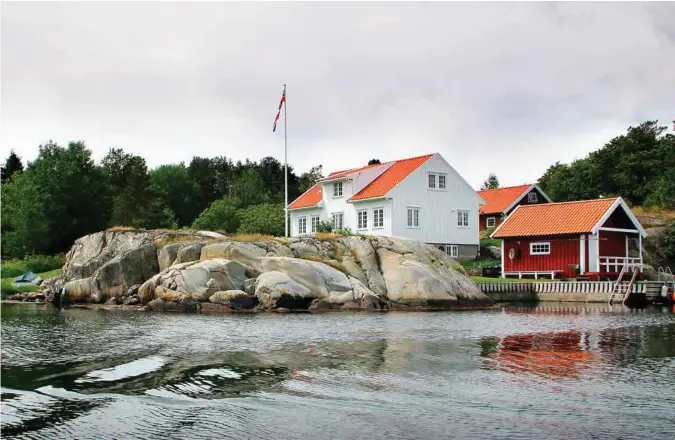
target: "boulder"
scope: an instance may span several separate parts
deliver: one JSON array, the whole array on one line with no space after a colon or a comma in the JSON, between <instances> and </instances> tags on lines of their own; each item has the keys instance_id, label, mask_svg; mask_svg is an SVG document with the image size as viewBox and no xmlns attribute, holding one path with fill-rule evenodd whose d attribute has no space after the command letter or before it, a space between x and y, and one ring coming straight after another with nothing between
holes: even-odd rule
<instances>
[{"instance_id":1,"label":"boulder","mask_svg":"<svg viewBox=\"0 0 675 440\"><path fill-rule=\"evenodd\" d=\"M103 265L114 258L145 245L153 243L152 234L148 232L98 232L77 239L70 250L66 255L65 262L62 271L62 277L67 281L91 277Z\"/></svg>"},{"instance_id":2,"label":"boulder","mask_svg":"<svg viewBox=\"0 0 675 440\"><path fill-rule=\"evenodd\" d=\"M236 310L249 310L254 308L256 304L254 297L250 296L245 292L240 290L230 290L226 291L220 291L213 294L209 299L211 303L224 305Z\"/></svg>"},{"instance_id":3,"label":"boulder","mask_svg":"<svg viewBox=\"0 0 675 440\"><path fill-rule=\"evenodd\" d=\"M294 239L290 246L294 256L298 258L304 258L311 257L325 259L329 259L334 258L334 252L330 243L322 242L308 237L306 238L298 238Z\"/></svg>"},{"instance_id":4,"label":"boulder","mask_svg":"<svg viewBox=\"0 0 675 440\"><path fill-rule=\"evenodd\" d=\"M316 299L311 302L311 303L309 307L309 311L312 312L319 312L332 310L332 305L330 302L323 299Z\"/></svg>"},{"instance_id":5,"label":"boulder","mask_svg":"<svg viewBox=\"0 0 675 440\"><path fill-rule=\"evenodd\" d=\"M346 275L338 270L321 262L284 257L264 257L261 263L264 272L275 271L283 273L298 283L306 287L314 294L316 298L323 298L328 299L331 292L342 293L351 291L352 287Z\"/></svg>"},{"instance_id":6,"label":"boulder","mask_svg":"<svg viewBox=\"0 0 675 440\"><path fill-rule=\"evenodd\" d=\"M244 290L247 294L251 296L255 295L255 283L256 279L254 278L247 278L244 282Z\"/></svg>"},{"instance_id":7,"label":"boulder","mask_svg":"<svg viewBox=\"0 0 675 440\"><path fill-rule=\"evenodd\" d=\"M256 278L261 272L260 259L266 255L265 250L251 243L231 242L221 242L203 246L200 255L200 260L221 259L229 259L237 262L244 267L249 278Z\"/></svg>"},{"instance_id":8,"label":"boulder","mask_svg":"<svg viewBox=\"0 0 675 440\"><path fill-rule=\"evenodd\" d=\"M156 249L154 244L145 244L116 256L109 260L95 271L91 277L72 280L65 284L67 298L74 302L91 302L98 303L103 302L112 297L122 297L134 286L143 282L158 272L158 264L156 258Z\"/></svg>"},{"instance_id":9,"label":"boulder","mask_svg":"<svg viewBox=\"0 0 675 440\"><path fill-rule=\"evenodd\" d=\"M264 309L284 308L293 309L307 309L312 300L317 298L310 289L295 281L288 276L281 272L275 271L266 271L257 278L255 285L255 294L260 307Z\"/></svg>"},{"instance_id":10,"label":"boulder","mask_svg":"<svg viewBox=\"0 0 675 440\"><path fill-rule=\"evenodd\" d=\"M488 246L486 249L487 251L493 259L500 260L501 258L501 248L494 246Z\"/></svg>"},{"instance_id":11,"label":"boulder","mask_svg":"<svg viewBox=\"0 0 675 440\"><path fill-rule=\"evenodd\" d=\"M123 301L123 305L136 305L140 303L140 301L138 297L136 296L130 296L132 297L128 297Z\"/></svg>"},{"instance_id":12,"label":"boulder","mask_svg":"<svg viewBox=\"0 0 675 440\"><path fill-rule=\"evenodd\" d=\"M169 267L173 265L176 259L178 252L184 244L182 243L171 243L163 246L157 251L157 255L159 270L162 271Z\"/></svg>"},{"instance_id":13,"label":"boulder","mask_svg":"<svg viewBox=\"0 0 675 440\"><path fill-rule=\"evenodd\" d=\"M220 258L210 260L182 263L169 267L143 284L139 289L139 297L145 303L157 297L172 301L176 298L190 298L197 301L207 301L215 292L227 290L240 290L244 288L245 270L242 265L234 261Z\"/></svg>"},{"instance_id":14,"label":"boulder","mask_svg":"<svg viewBox=\"0 0 675 440\"><path fill-rule=\"evenodd\" d=\"M486 300L487 298L468 278L453 269L449 265L441 263L423 263L417 260L427 258L422 252L413 256L400 254L384 248L377 248L378 255L387 290L387 297L391 302L414 305L437 306L449 305L459 299L466 300Z\"/></svg>"},{"instance_id":15,"label":"boulder","mask_svg":"<svg viewBox=\"0 0 675 440\"><path fill-rule=\"evenodd\" d=\"M137 295L140 288L141 284L135 284L128 289L126 293L126 296L135 296Z\"/></svg>"},{"instance_id":16,"label":"boulder","mask_svg":"<svg viewBox=\"0 0 675 440\"><path fill-rule=\"evenodd\" d=\"M384 295L387 293L384 279L380 270L376 252L370 239L363 237L342 237L337 240L344 245L349 251L355 261L361 268L365 278L365 283L371 291L378 295ZM351 273L349 274L361 280L360 276Z\"/></svg>"},{"instance_id":17,"label":"boulder","mask_svg":"<svg viewBox=\"0 0 675 440\"><path fill-rule=\"evenodd\" d=\"M177 251L177 255L173 264L176 264L200 260L201 250L204 245L203 243L187 243Z\"/></svg>"}]
</instances>

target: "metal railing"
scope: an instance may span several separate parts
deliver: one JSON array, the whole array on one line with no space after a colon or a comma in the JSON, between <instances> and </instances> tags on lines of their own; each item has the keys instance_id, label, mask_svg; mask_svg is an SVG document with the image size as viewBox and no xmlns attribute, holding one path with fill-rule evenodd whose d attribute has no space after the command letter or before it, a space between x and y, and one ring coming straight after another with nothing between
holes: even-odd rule
<instances>
[{"instance_id":1,"label":"metal railing","mask_svg":"<svg viewBox=\"0 0 675 440\"><path fill-rule=\"evenodd\" d=\"M607 273L611 272L616 273L622 272L621 271L624 266L628 271L637 270L641 272L643 271L643 262L641 258L637 257L619 257L599 256L599 271Z\"/></svg>"}]
</instances>

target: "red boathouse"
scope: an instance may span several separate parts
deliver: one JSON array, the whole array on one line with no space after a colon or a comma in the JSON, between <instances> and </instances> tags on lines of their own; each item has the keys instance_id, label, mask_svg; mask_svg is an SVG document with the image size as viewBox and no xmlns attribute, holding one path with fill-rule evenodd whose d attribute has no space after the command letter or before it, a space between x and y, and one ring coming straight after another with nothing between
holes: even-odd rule
<instances>
[{"instance_id":1,"label":"red boathouse","mask_svg":"<svg viewBox=\"0 0 675 440\"><path fill-rule=\"evenodd\" d=\"M502 277L522 277L573 278L582 275L594 278L616 278L624 266L629 270L637 269L641 274L643 270L642 249L642 239L647 234L621 197L581 201L518 206L493 233L490 237L502 240Z\"/></svg>"}]
</instances>

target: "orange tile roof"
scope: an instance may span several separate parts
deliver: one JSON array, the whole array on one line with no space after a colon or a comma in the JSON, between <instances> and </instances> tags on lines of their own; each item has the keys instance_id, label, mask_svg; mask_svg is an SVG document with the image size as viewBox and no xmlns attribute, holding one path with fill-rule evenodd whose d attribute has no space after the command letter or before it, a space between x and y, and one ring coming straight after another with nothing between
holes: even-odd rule
<instances>
[{"instance_id":1,"label":"orange tile roof","mask_svg":"<svg viewBox=\"0 0 675 440\"><path fill-rule=\"evenodd\" d=\"M340 178L370 168L393 163L389 168L377 177L369 184L348 200L361 200L371 198L384 196L399 183L430 158L434 155L429 154L423 156L371 165L363 167L334 172L328 175L324 180ZM317 205L322 199L320 185L317 184L289 205L287 209L294 209L311 207Z\"/></svg>"},{"instance_id":2,"label":"orange tile roof","mask_svg":"<svg viewBox=\"0 0 675 440\"><path fill-rule=\"evenodd\" d=\"M351 200L361 200L371 198L384 196L392 189L407 177L420 166L433 156L432 154L422 156L401 160L395 161L395 163L350 199Z\"/></svg>"},{"instance_id":3,"label":"orange tile roof","mask_svg":"<svg viewBox=\"0 0 675 440\"><path fill-rule=\"evenodd\" d=\"M557 235L578 234L591 232L593 228L616 200L618 198L605 198L592 200L530 205L522 205L512 212L497 230L493 233L492 238L498 238Z\"/></svg>"},{"instance_id":4,"label":"orange tile roof","mask_svg":"<svg viewBox=\"0 0 675 440\"><path fill-rule=\"evenodd\" d=\"M288 209L294 209L311 207L317 205L322 199L321 186L316 184L291 203L288 207Z\"/></svg>"},{"instance_id":5,"label":"orange tile roof","mask_svg":"<svg viewBox=\"0 0 675 440\"><path fill-rule=\"evenodd\" d=\"M502 213L529 188L530 188L531 184L526 184L517 186L507 187L489 190L478 191L478 195L485 200L486 204L480 207L479 214L487 214Z\"/></svg>"}]
</instances>

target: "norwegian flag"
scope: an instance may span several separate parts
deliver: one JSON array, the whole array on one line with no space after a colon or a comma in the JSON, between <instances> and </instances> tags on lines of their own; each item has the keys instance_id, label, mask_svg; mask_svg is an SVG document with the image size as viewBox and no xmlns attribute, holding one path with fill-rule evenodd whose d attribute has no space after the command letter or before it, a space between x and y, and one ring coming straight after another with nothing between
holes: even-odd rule
<instances>
[{"instance_id":1,"label":"norwegian flag","mask_svg":"<svg viewBox=\"0 0 675 440\"><path fill-rule=\"evenodd\" d=\"M282 107L286 101L286 85L284 85L284 87L282 95L279 106L278 111L274 120L273 128L273 132L277 131L276 130L277 123L280 117L280 114Z\"/></svg>"}]
</instances>

